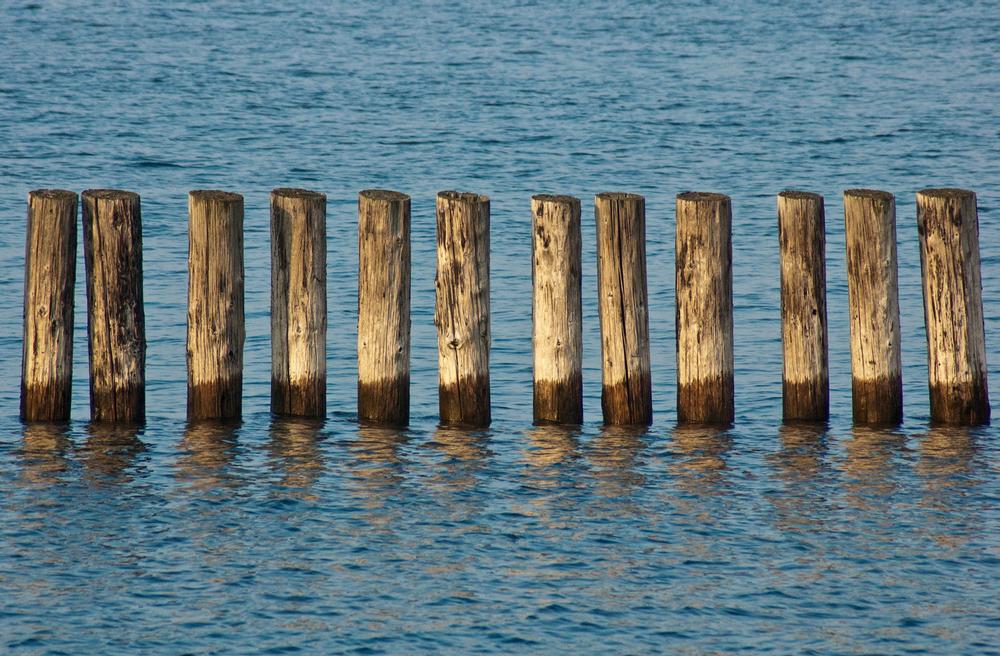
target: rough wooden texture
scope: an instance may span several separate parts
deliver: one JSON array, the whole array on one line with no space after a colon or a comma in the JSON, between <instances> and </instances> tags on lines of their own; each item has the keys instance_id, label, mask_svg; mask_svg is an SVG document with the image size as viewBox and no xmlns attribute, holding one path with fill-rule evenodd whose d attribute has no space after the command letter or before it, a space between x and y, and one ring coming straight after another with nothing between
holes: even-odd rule
<instances>
[{"instance_id":1,"label":"rough wooden texture","mask_svg":"<svg viewBox=\"0 0 1000 656\"><path fill-rule=\"evenodd\" d=\"M77 247L77 195L69 190L41 189L29 192L25 256L22 368L20 395L20 418L25 421L63 422L69 420L71 402L74 299Z\"/></svg>"},{"instance_id":2,"label":"rough wooden texture","mask_svg":"<svg viewBox=\"0 0 1000 656\"><path fill-rule=\"evenodd\" d=\"M436 204L437 260L435 323L438 331L440 420L444 426L487 427L491 421L489 374L490 325L489 236L490 201L487 197L476 194L447 191L438 193Z\"/></svg>"},{"instance_id":3,"label":"rough wooden texture","mask_svg":"<svg viewBox=\"0 0 1000 656\"><path fill-rule=\"evenodd\" d=\"M129 424L140 423L145 420L145 328L143 298L141 201L137 194L125 191L100 189L86 191L82 193L84 248L86 265L90 375L90 405L92 421Z\"/></svg>"},{"instance_id":4,"label":"rough wooden texture","mask_svg":"<svg viewBox=\"0 0 1000 656\"><path fill-rule=\"evenodd\" d=\"M785 420L826 421L829 417L829 391L825 243L825 218L823 198L815 193L787 191L778 195L777 203L781 266L781 295L783 362L783 414Z\"/></svg>"},{"instance_id":5,"label":"rough wooden texture","mask_svg":"<svg viewBox=\"0 0 1000 656\"><path fill-rule=\"evenodd\" d=\"M926 327L931 418L934 423L969 425L988 424L990 419L979 246L979 234L976 195L970 191L958 189L926 189L917 193L917 220L920 239L925 323Z\"/></svg>"},{"instance_id":6,"label":"rough wooden texture","mask_svg":"<svg viewBox=\"0 0 1000 656\"><path fill-rule=\"evenodd\" d=\"M852 362L852 397L854 422L860 424L893 425L901 423L903 407L897 272L897 257L894 196L888 192L866 189L852 189L844 192L845 223Z\"/></svg>"},{"instance_id":7,"label":"rough wooden texture","mask_svg":"<svg viewBox=\"0 0 1000 656\"><path fill-rule=\"evenodd\" d=\"M243 233L244 202L241 195L220 191L196 190L189 193L189 269L187 347L188 393L187 407L189 420L215 419L224 420L238 420L241 416L242 398L243 349L245 339Z\"/></svg>"},{"instance_id":8,"label":"rough wooden texture","mask_svg":"<svg viewBox=\"0 0 1000 656\"><path fill-rule=\"evenodd\" d=\"M382 190L366 190L359 193L358 212L359 284L358 291L358 414L361 421L379 425L406 426L409 420L410 352L410 289L411 267L410 226L410 197L399 192Z\"/></svg>"},{"instance_id":9,"label":"rough wooden texture","mask_svg":"<svg viewBox=\"0 0 1000 656\"><path fill-rule=\"evenodd\" d=\"M604 423L608 425L649 425L652 421L652 397L650 371L645 235L645 199L640 195L605 191L594 198L598 248L598 289L602 352L602 406Z\"/></svg>"},{"instance_id":10,"label":"rough wooden texture","mask_svg":"<svg viewBox=\"0 0 1000 656\"><path fill-rule=\"evenodd\" d=\"M326 195L301 189L277 188L272 191L270 197L271 221L271 340L272 352L271 409L274 414L307 417L324 417L326 413L326 343L327 321L326 252Z\"/></svg>"},{"instance_id":11,"label":"rough wooden texture","mask_svg":"<svg viewBox=\"0 0 1000 656\"><path fill-rule=\"evenodd\" d=\"M676 299L677 405L678 421L683 423L730 424L734 419L732 260L731 235L731 203L728 196L713 193L687 192L676 196Z\"/></svg>"},{"instance_id":12,"label":"rough wooden texture","mask_svg":"<svg viewBox=\"0 0 1000 656\"><path fill-rule=\"evenodd\" d=\"M582 376L581 217L580 199L568 196L535 195L532 199L533 258L532 263L533 296L532 315L533 323L534 423L579 424L583 421Z\"/></svg>"}]
</instances>

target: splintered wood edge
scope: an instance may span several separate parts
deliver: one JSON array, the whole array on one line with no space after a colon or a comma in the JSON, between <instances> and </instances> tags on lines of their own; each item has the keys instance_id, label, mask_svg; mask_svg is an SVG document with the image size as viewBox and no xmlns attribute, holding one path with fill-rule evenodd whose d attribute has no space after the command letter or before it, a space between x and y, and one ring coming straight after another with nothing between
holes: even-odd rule
<instances>
[{"instance_id":1,"label":"splintered wood edge","mask_svg":"<svg viewBox=\"0 0 1000 656\"><path fill-rule=\"evenodd\" d=\"M76 193L68 190L44 188L30 191L28 195L29 199L34 198L46 199L69 200L75 201L77 197Z\"/></svg>"},{"instance_id":2,"label":"splintered wood edge","mask_svg":"<svg viewBox=\"0 0 1000 656\"><path fill-rule=\"evenodd\" d=\"M819 194L805 191L793 190L787 190L779 193L778 198L801 200L809 200L817 202L823 202L823 197Z\"/></svg>"},{"instance_id":3,"label":"splintered wood edge","mask_svg":"<svg viewBox=\"0 0 1000 656\"><path fill-rule=\"evenodd\" d=\"M958 188L927 188L917 192L918 197L945 199L963 199L975 196L975 192L966 189Z\"/></svg>"},{"instance_id":4,"label":"splintered wood edge","mask_svg":"<svg viewBox=\"0 0 1000 656\"><path fill-rule=\"evenodd\" d=\"M645 200L644 196L637 194L626 192L620 192L610 191L608 192L601 192L595 195L595 200L620 201L643 201Z\"/></svg>"},{"instance_id":5,"label":"splintered wood edge","mask_svg":"<svg viewBox=\"0 0 1000 656\"><path fill-rule=\"evenodd\" d=\"M700 202L729 202L730 198L728 195L712 192L687 191L677 195L676 199L679 201Z\"/></svg>"},{"instance_id":6,"label":"splintered wood edge","mask_svg":"<svg viewBox=\"0 0 1000 656\"><path fill-rule=\"evenodd\" d=\"M326 195L320 192L298 188L274 188L271 193L271 198L305 199L303 200L326 200Z\"/></svg>"},{"instance_id":7,"label":"splintered wood edge","mask_svg":"<svg viewBox=\"0 0 1000 656\"><path fill-rule=\"evenodd\" d=\"M547 203L562 204L580 206L580 199L576 197L568 195L546 194L536 194L531 197L532 201Z\"/></svg>"},{"instance_id":8,"label":"splintered wood edge","mask_svg":"<svg viewBox=\"0 0 1000 656\"><path fill-rule=\"evenodd\" d=\"M82 198L91 198L101 200L138 200L139 196L137 193L124 190L112 189L90 189L82 192Z\"/></svg>"},{"instance_id":9,"label":"splintered wood edge","mask_svg":"<svg viewBox=\"0 0 1000 656\"><path fill-rule=\"evenodd\" d=\"M854 189L848 189L844 191L844 197L865 198L877 200L894 201L894 197L892 193L880 190L859 188Z\"/></svg>"},{"instance_id":10,"label":"splintered wood edge","mask_svg":"<svg viewBox=\"0 0 1000 656\"><path fill-rule=\"evenodd\" d=\"M190 198L202 201L243 202L243 196L236 193L217 190L193 190L188 193Z\"/></svg>"},{"instance_id":11,"label":"splintered wood edge","mask_svg":"<svg viewBox=\"0 0 1000 656\"><path fill-rule=\"evenodd\" d=\"M450 191L442 191L437 193L437 198L440 200L458 201L475 202L487 202L490 200L488 196L470 192Z\"/></svg>"},{"instance_id":12,"label":"splintered wood edge","mask_svg":"<svg viewBox=\"0 0 1000 656\"><path fill-rule=\"evenodd\" d=\"M369 200L391 202L402 202L410 200L410 196L404 193L392 190L378 189L367 189L359 192L359 198L364 198Z\"/></svg>"}]
</instances>

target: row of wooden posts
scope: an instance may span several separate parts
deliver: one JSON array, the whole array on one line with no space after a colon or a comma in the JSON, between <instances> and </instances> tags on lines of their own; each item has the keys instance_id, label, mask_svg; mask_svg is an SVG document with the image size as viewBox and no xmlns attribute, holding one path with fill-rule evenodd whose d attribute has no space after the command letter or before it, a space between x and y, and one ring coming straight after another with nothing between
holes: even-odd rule
<instances>
[{"instance_id":1,"label":"row of wooden posts","mask_svg":"<svg viewBox=\"0 0 1000 656\"><path fill-rule=\"evenodd\" d=\"M988 423L990 417L975 193L957 189L926 189L917 194L932 422L974 425ZM92 421L136 424L145 418L145 344L140 199L134 192L92 189L82 193ZM687 192L676 198L676 291L677 413L679 422L726 424L734 421L731 201L722 194ZM189 192L187 407L189 420L234 420L241 417L244 329L243 197L234 193L201 190ZM285 415L326 415L326 196L306 189L275 189L271 194L271 276L272 412ZM435 323L438 332L440 417L442 424L477 427L490 424L490 200L483 195L447 191L437 194L437 261ZM409 417L410 331L410 197L394 191L368 190L359 194L358 415L363 422L406 425ZM894 196L886 192L856 189L844 192L851 338L853 418L861 424L897 424L903 419ZM36 190L29 194L26 258L21 416L25 421L65 421L70 411L78 195L64 190ZM645 199L630 193L602 193L595 196L604 419L606 424L649 425L652 419L645 239ZM577 425L583 418L580 200L567 196L540 195L532 197L533 276L534 421ZM788 191L778 195L783 353L783 412L786 420L826 421L829 411L824 203L818 194Z\"/></svg>"}]
</instances>

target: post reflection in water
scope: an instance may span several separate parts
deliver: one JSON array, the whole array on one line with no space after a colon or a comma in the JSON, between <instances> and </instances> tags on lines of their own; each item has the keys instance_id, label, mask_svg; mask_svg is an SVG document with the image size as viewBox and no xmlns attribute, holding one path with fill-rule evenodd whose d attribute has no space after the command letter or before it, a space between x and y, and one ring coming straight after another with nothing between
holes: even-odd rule
<instances>
[{"instance_id":1,"label":"post reflection in water","mask_svg":"<svg viewBox=\"0 0 1000 656\"><path fill-rule=\"evenodd\" d=\"M69 468L69 458L72 447L68 425L57 423L27 423L23 428L22 447L20 451L20 480L24 486L46 486L58 483L63 475Z\"/></svg>"},{"instance_id":2,"label":"post reflection in water","mask_svg":"<svg viewBox=\"0 0 1000 656\"><path fill-rule=\"evenodd\" d=\"M672 431L670 442L673 457L669 469L676 478L680 489L699 496L714 496L724 493L726 484L727 456L733 445L733 439L729 427L692 424L678 424Z\"/></svg>"},{"instance_id":3,"label":"post reflection in water","mask_svg":"<svg viewBox=\"0 0 1000 656\"><path fill-rule=\"evenodd\" d=\"M323 420L319 419L274 416L269 427L269 455L272 466L281 474L281 487L307 492L322 474L324 462L319 444L322 438Z\"/></svg>"},{"instance_id":4,"label":"post reflection in water","mask_svg":"<svg viewBox=\"0 0 1000 656\"><path fill-rule=\"evenodd\" d=\"M896 428L882 428L855 425L851 430L851 437L845 442L846 456L844 467L846 478L845 486L848 500L852 505L865 510L886 510L886 499L898 491L901 455L906 451L906 436ZM884 520L889 521L886 514Z\"/></svg>"},{"instance_id":5,"label":"post reflection in water","mask_svg":"<svg viewBox=\"0 0 1000 656\"><path fill-rule=\"evenodd\" d=\"M133 425L124 425L89 423L86 428L87 437L84 446L80 451L80 458L90 480L96 483L109 483L122 484L132 481L131 470L138 455L146 451L146 447L140 438L141 427Z\"/></svg>"},{"instance_id":6,"label":"post reflection in water","mask_svg":"<svg viewBox=\"0 0 1000 656\"><path fill-rule=\"evenodd\" d=\"M365 491L374 494L380 502L385 497L386 491L390 492L399 486L404 480L404 469L405 461L400 451L408 442L408 434L400 428L361 425L358 429L356 439L349 442L348 447L353 457L351 467L354 481Z\"/></svg>"},{"instance_id":7,"label":"post reflection in water","mask_svg":"<svg viewBox=\"0 0 1000 656\"><path fill-rule=\"evenodd\" d=\"M523 451L524 460L531 466L540 470L548 470L558 465L566 463L578 457L580 429L574 426L550 425L536 425L525 432L525 447Z\"/></svg>"},{"instance_id":8,"label":"post reflection in water","mask_svg":"<svg viewBox=\"0 0 1000 656\"><path fill-rule=\"evenodd\" d=\"M826 424L791 422L783 425L778 429L780 446L778 451L768 456L768 460L777 478L786 484L781 494L772 494L767 496L776 509L776 523L781 530L801 532L805 530L812 531L822 526L828 505L829 490L827 485L831 468L826 459L828 454L828 428Z\"/></svg>"},{"instance_id":9,"label":"post reflection in water","mask_svg":"<svg viewBox=\"0 0 1000 656\"><path fill-rule=\"evenodd\" d=\"M487 430L438 426L434 431L428 446L445 457L444 468L436 468L436 474L432 475L429 482L436 487L455 492L469 490L476 486L478 476L485 467L488 458L492 455L489 445L492 432Z\"/></svg>"},{"instance_id":10,"label":"post reflection in water","mask_svg":"<svg viewBox=\"0 0 1000 656\"><path fill-rule=\"evenodd\" d=\"M240 483L239 477L231 470L238 450L237 432L240 425L230 423L211 421L188 422L179 447L179 454L176 461L176 475L178 479L188 483L195 489L209 491L221 487L231 487Z\"/></svg>"},{"instance_id":11,"label":"post reflection in water","mask_svg":"<svg viewBox=\"0 0 1000 656\"><path fill-rule=\"evenodd\" d=\"M927 432L914 436L919 446L919 455L916 467L917 474L922 483L921 507L936 514L935 521L923 523L931 538L941 545L952 549L960 547L976 535L982 533L983 527L979 519L988 509L984 507L980 510L970 505L971 491L974 487L981 485L991 474L977 457L981 448L979 438L984 429L953 426L933 426Z\"/></svg>"},{"instance_id":12,"label":"post reflection in water","mask_svg":"<svg viewBox=\"0 0 1000 656\"><path fill-rule=\"evenodd\" d=\"M645 477L639 470L641 453L646 448L646 440L649 430L644 426L621 426L605 425L600 432L587 446L585 454L592 467L592 471L597 483L597 491L602 497L613 498L628 496L635 488L640 487L645 483Z\"/></svg>"}]
</instances>

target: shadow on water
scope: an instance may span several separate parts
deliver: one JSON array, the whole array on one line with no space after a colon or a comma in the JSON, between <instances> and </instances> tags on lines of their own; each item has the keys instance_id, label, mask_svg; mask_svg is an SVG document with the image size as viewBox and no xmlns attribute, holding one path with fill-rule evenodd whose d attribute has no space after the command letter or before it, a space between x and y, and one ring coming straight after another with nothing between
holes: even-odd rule
<instances>
[{"instance_id":1,"label":"shadow on water","mask_svg":"<svg viewBox=\"0 0 1000 656\"><path fill-rule=\"evenodd\" d=\"M897 428L885 428L862 426L852 426L849 439L845 443L846 457L844 461L845 483L846 496L851 505L864 510L885 510L885 501L899 490L901 459L906 451L906 436Z\"/></svg>"},{"instance_id":2,"label":"shadow on water","mask_svg":"<svg viewBox=\"0 0 1000 656\"><path fill-rule=\"evenodd\" d=\"M687 424L677 424L671 432L670 441L671 458L669 470L676 479L679 489L698 496L716 496L724 493L727 485L727 457L733 446L732 430L726 426Z\"/></svg>"},{"instance_id":3,"label":"shadow on water","mask_svg":"<svg viewBox=\"0 0 1000 656\"><path fill-rule=\"evenodd\" d=\"M123 484L133 481L132 469L138 456L147 450L139 436L143 429L139 426L89 423L86 428L87 436L83 447L80 451L79 456L88 478L94 483Z\"/></svg>"},{"instance_id":4,"label":"shadow on water","mask_svg":"<svg viewBox=\"0 0 1000 656\"><path fill-rule=\"evenodd\" d=\"M238 449L237 437L239 424L209 421L188 422L184 431L179 448L179 454L176 460L176 479L189 484L194 489L208 491L222 487L232 487L242 483L232 468Z\"/></svg>"},{"instance_id":5,"label":"shadow on water","mask_svg":"<svg viewBox=\"0 0 1000 656\"><path fill-rule=\"evenodd\" d=\"M269 428L268 454L271 465L281 476L280 485L286 488L307 491L314 485L323 472L324 462L320 446L324 421L320 419L274 416L271 421Z\"/></svg>"},{"instance_id":6,"label":"shadow on water","mask_svg":"<svg viewBox=\"0 0 1000 656\"><path fill-rule=\"evenodd\" d=\"M20 480L24 486L46 486L59 483L70 467L70 458L73 445L70 439L68 425L53 423L28 423L23 426L22 445L20 452Z\"/></svg>"},{"instance_id":7,"label":"shadow on water","mask_svg":"<svg viewBox=\"0 0 1000 656\"><path fill-rule=\"evenodd\" d=\"M641 464L640 457L647 444L648 428L644 426L603 426L599 434L587 445L584 454L591 467L597 486L596 490L602 497L615 498L627 496L645 483L645 477L638 469Z\"/></svg>"}]
</instances>

